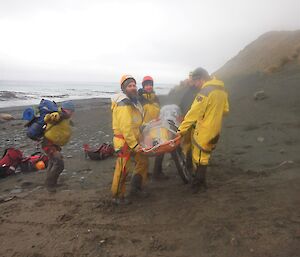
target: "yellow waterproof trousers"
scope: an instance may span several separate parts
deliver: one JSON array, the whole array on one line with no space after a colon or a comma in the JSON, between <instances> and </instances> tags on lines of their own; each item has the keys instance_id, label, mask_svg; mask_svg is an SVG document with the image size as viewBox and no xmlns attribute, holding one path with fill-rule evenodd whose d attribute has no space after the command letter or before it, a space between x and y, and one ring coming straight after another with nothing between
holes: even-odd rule
<instances>
[{"instance_id":1,"label":"yellow waterproof trousers","mask_svg":"<svg viewBox=\"0 0 300 257\"><path fill-rule=\"evenodd\" d=\"M197 146L193 141L192 144L192 158L194 167L195 167L199 165L208 165L210 160L211 152L204 151Z\"/></svg>"},{"instance_id":2,"label":"yellow waterproof trousers","mask_svg":"<svg viewBox=\"0 0 300 257\"><path fill-rule=\"evenodd\" d=\"M183 154L187 157L188 152L192 151L191 150L191 137L193 132L191 128L181 139L181 147Z\"/></svg>"},{"instance_id":3,"label":"yellow waterproof trousers","mask_svg":"<svg viewBox=\"0 0 300 257\"><path fill-rule=\"evenodd\" d=\"M139 153L131 153L130 156L126 157L122 156L117 158L115 168L111 190L112 190L113 197L123 197L125 196L126 188L126 179L128 172L132 172L133 170L133 175L135 174L139 174L142 176L143 180L143 184L144 184L147 178L148 168L148 157Z\"/></svg>"}]
</instances>

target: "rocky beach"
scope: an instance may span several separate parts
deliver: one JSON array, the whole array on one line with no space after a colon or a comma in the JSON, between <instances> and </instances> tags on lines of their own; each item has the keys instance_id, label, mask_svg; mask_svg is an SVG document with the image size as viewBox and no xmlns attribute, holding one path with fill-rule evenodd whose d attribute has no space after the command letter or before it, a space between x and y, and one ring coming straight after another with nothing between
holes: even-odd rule
<instances>
[{"instance_id":1,"label":"rocky beach","mask_svg":"<svg viewBox=\"0 0 300 257\"><path fill-rule=\"evenodd\" d=\"M217 148L214 152L208 171L208 192L192 195L190 187L182 182L170 157L164 158L163 169L170 179L163 181L153 181L150 176L147 185L150 195L146 200L139 200L128 206L114 206L111 202L110 188L114 169L115 157L100 161L92 161L85 158L82 146L86 143L96 147L103 143L112 141L110 99L91 99L75 101L76 111L73 117L74 124L72 140L62 149L65 160L65 169L59 179L59 186L56 193L49 193L44 186L45 175L44 171L17 174L0 180L0 256L7 257L106 257L143 257L156 256L189 257L193 256L238 257L274 257L279 256L298 257L300 252L300 105L299 99L300 67L299 54L278 66L276 72L266 72L262 69L248 72L241 67L246 54L256 56L250 50L256 47L252 45L230 62L229 67L239 66L238 74L224 79L230 98L230 114L225 118L221 138ZM2 153L7 146L21 149L26 156L36 151L36 143L25 137L24 123L21 119L23 107L0 108L0 113L8 113L16 119L0 122L0 146ZM187 90L184 86L180 86L161 98L161 103L179 103L183 90ZM293 39L300 35L299 31L293 34ZM220 75L228 73L225 66Z\"/></svg>"}]
</instances>

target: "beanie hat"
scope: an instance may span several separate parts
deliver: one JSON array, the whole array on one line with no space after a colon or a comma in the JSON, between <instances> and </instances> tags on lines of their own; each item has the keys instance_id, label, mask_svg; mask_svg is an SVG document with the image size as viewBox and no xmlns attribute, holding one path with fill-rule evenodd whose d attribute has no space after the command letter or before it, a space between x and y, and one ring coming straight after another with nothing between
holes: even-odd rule
<instances>
[{"instance_id":1,"label":"beanie hat","mask_svg":"<svg viewBox=\"0 0 300 257\"><path fill-rule=\"evenodd\" d=\"M121 88L123 90L132 82L134 82L136 85L136 80L130 75L123 75L120 82Z\"/></svg>"},{"instance_id":2,"label":"beanie hat","mask_svg":"<svg viewBox=\"0 0 300 257\"><path fill-rule=\"evenodd\" d=\"M198 79L202 79L206 80L210 78L210 77L207 71L204 69L200 67L196 69L195 69L192 74L192 79L194 80Z\"/></svg>"}]
</instances>

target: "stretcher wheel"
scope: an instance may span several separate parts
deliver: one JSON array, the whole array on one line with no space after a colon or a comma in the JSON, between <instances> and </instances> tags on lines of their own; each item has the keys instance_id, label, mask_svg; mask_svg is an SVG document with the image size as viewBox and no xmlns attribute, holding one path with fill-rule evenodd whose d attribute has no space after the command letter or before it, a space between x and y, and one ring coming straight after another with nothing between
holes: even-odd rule
<instances>
[{"instance_id":1,"label":"stretcher wheel","mask_svg":"<svg viewBox=\"0 0 300 257\"><path fill-rule=\"evenodd\" d=\"M185 155L183 153L180 147L179 146L176 150L171 153L177 169L179 175L185 184L191 183L192 179L192 170L187 168Z\"/></svg>"}]
</instances>

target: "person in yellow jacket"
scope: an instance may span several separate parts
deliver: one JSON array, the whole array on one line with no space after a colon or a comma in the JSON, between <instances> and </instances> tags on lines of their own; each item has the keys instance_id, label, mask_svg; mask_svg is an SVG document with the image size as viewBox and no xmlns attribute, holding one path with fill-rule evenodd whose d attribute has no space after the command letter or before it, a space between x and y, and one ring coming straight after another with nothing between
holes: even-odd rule
<instances>
[{"instance_id":1,"label":"person in yellow jacket","mask_svg":"<svg viewBox=\"0 0 300 257\"><path fill-rule=\"evenodd\" d=\"M224 87L224 83L216 78L211 78L205 69L201 68L197 68L192 75L193 84L200 89L190 109L187 113L177 131L182 135L185 135L191 127L195 127L192 136L192 158L195 169L194 177L192 183L192 189L193 193L197 193L201 189L206 190L207 187L206 182L206 172L209 162L211 153L214 149L219 139L221 130L223 117L229 110L228 95Z\"/></svg>"},{"instance_id":2,"label":"person in yellow jacket","mask_svg":"<svg viewBox=\"0 0 300 257\"><path fill-rule=\"evenodd\" d=\"M60 175L64 168L64 164L63 157L61 153L61 147L67 143L70 139L72 132L70 119L75 109L74 104L70 101L62 102L61 107L58 112L54 112L46 115L44 118L46 124L46 128L44 133L44 137L42 143L42 147L49 159L48 166L46 172L46 179L45 183L49 191L55 191L55 186L57 185L57 181Z\"/></svg>"},{"instance_id":3,"label":"person in yellow jacket","mask_svg":"<svg viewBox=\"0 0 300 257\"><path fill-rule=\"evenodd\" d=\"M150 121L158 118L160 113L160 105L159 100L153 89L154 85L153 77L149 76L145 76L143 79L142 84L142 89L139 89L138 94L139 92L139 100L143 107L144 113L144 118L143 123L145 124L150 122Z\"/></svg>"},{"instance_id":4,"label":"person in yellow jacket","mask_svg":"<svg viewBox=\"0 0 300 257\"><path fill-rule=\"evenodd\" d=\"M147 124L148 123L153 120L158 119L160 114L160 105L159 100L153 88L154 88L154 81L152 77L150 76L144 76L142 83L142 88L138 90L139 96L139 100L141 103L143 107L144 113L143 125ZM162 168L162 164L164 155L160 155L155 158L155 160L153 170L153 179L159 180L162 179L167 179L168 177L163 173Z\"/></svg>"},{"instance_id":5,"label":"person in yellow jacket","mask_svg":"<svg viewBox=\"0 0 300 257\"><path fill-rule=\"evenodd\" d=\"M192 78L193 71L191 71L188 78L185 82L186 89L185 93L184 93L180 103L179 106L181 109L183 116L185 116L189 110L194 100L200 89L194 85ZM187 133L185 133L184 137L181 138L181 149L185 157L186 161L186 167L188 170L192 170L193 166L192 161L192 153L191 149L192 147L191 140L194 128L192 126Z\"/></svg>"},{"instance_id":6,"label":"person in yellow jacket","mask_svg":"<svg viewBox=\"0 0 300 257\"><path fill-rule=\"evenodd\" d=\"M115 150L118 155L116 162L112 185L113 201L118 204L129 203L128 198L125 198L125 182L128 170L131 168L131 159L134 159L134 168L129 195L129 199L142 196L146 196L143 186L146 180L148 169L148 159L146 156L142 155L140 151L142 147L139 145L140 127L142 126L144 113L142 106L138 100L138 96L136 84L136 80L130 75L124 75L121 79L121 86L122 92L112 97L112 125L114 136L113 142Z\"/></svg>"}]
</instances>

